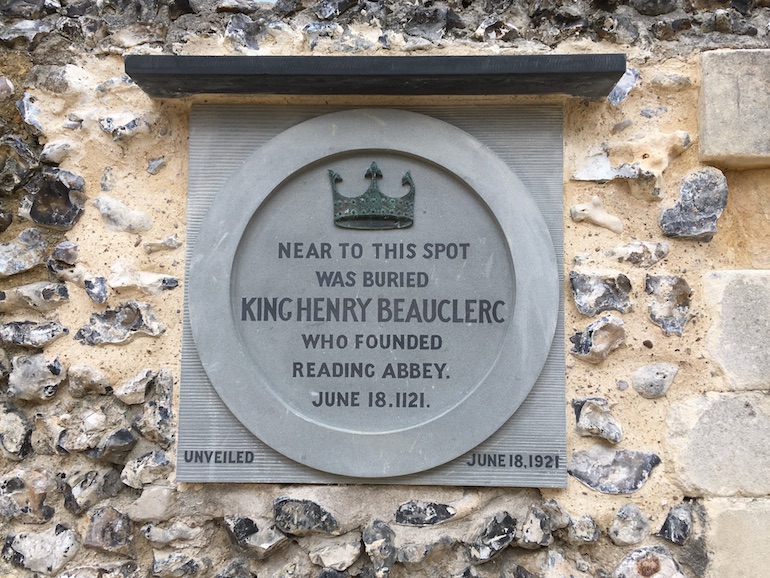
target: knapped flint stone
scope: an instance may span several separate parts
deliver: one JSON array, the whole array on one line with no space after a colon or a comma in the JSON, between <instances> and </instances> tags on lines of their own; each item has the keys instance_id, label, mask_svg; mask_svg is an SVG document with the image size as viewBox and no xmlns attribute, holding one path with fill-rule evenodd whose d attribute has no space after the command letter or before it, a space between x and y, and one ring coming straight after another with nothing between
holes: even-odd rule
<instances>
[{"instance_id":1,"label":"knapped flint stone","mask_svg":"<svg viewBox=\"0 0 770 578\"><path fill-rule=\"evenodd\" d=\"M8 78L4 76L0 76L0 103L12 97L15 90L15 87L12 81Z\"/></svg>"},{"instance_id":2,"label":"knapped flint stone","mask_svg":"<svg viewBox=\"0 0 770 578\"><path fill-rule=\"evenodd\" d=\"M656 535L661 537L677 545L683 545L689 537L693 524L692 510L689 504L683 503L672 508L669 512L662 526Z\"/></svg>"},{"instance_id":3,"label":"knapped flint stone","mask_svg":"<svg viewBox=\"0 0 770 578\"><path fill-rule=\"evenodd\" d=\"M611 494L630 494L641 488L647 480L653 469L661 463L660 457L655 453L636 450L611 450L598 445L586 451L578 451L574 452L567 468L569 474L590 488L602 493Z\"/></svg>"},{"instance_id":4,"label":"knapped flint stone","mask_svg":"<svg viewBox=\"0 0 770 578\"><path fill-rule=\"evenodd\" d=\"M6 0L0 7L0 14L6 17L16 19L38 19L44 15L44 9L48 3L43 0Z\"/></svg>"},{"instance_id":5,"label":"knapped flint stone","mask_svg":"<svg viewBox=\"0 0 770 578\"><path fill-rule=\"evenodd\" d=\"M69 293L66 284L42 281L10 288L4 291L0 291L0 314L23 308L41 311L50 311L69 300Z\"/></svg>"},{"instance_id":6,"label":"knapped flint stone","mask_svg":"<svg viewBox=\"0 0 770 578\"><path fill-rule=\"evenodd\" d=\"M140 578L136 561L128 560L130 561L111 562L75 568L59 573L56 578Z\"/></svg>"},{"instance_id":7,"label":"knapped flint stone","mask_svg":"<svg viewBox=\"0 0 770 578\"><path fill-rule=\"evenodd\" d=\"M538 578L536 575L530 572L525 568L523 566L517 565L514 570L513 578Z\"/></svg>"},{"instance_id":8,"label":"knapped flint stone","mask_svg":"<svg viewBox=\"0 0 770 578\"><path fill-rule=\"evenodd\" d=\"M0 277L7 277L28 270L45 263L48 249L47 244L40 232L33 228L29 228L22 232L13 240L7 243L0 244Z\"/></svg>"},{"instance_id":9,"label":"knapped flint stone","mask_svg":"<svg viewBox=\"0 0 770 578\"><path fill-rule=\"evenodd\" d=\"M501 511L488 520L472 539L465 544L466 550L472 564L481 564L487 562L496 556L509 545L513 542L516 534L516 521L507 511Z\"/></svg>"},{"instance_id":10,"label":"knapped flint stone","mask_svg":"<svg viewBox=\"0 0 770 578\"><path fill-rule=\"evenodd\" d=\"M0 233L4 232L9 228L13 221L13 215L11 212L0 209Z\"/></svg>"},{"instance_id":11,"label":"knapped flint stone","mask_svg":"<svg viewBox=\"0 0 770 578\"><path fill-rule=\"evenodd\" d=\"M627 68L624 74L612 90L608 96L609 101L613 106L617 106L625 100L631 90L635 87L641 76L639 72L632 68Z\"/></svg>"},{"instance_id":12,"label":"knapped flint stone","mask_svg":"<svg viewBox=\"0 0 770 578\"><path fill-rule=\"evenodd\" d=\"M551 532L560 529L567 528L571 522L571 517L564 507L559 504L556 500L551 499L543 502L542 507L543 511L547 514Z\"/></svg>"},{"instance_id":13,"label":"knapped flint stone","mask_svg":"<svg viewBox=\"0 0 770 578\"><path fill-rule=\"evenodd\" d=\"M631 0L630 5L638 12L643 15L650 16L656 16L672 12L678 8L678 0Z\"/></svg>"},{"instance_id":14,"label":"knapped flint stone","mask_svg":"<svg viewBox=\"0 0 770 578\"><path fill-rule=\"evenodd\" d=\"M153 563L151 568L152 576L158 578L190 578L207 575L210 565L210 560L206 558L197 559L188 554L181 552L164 552L153 550Z\"/></svg>"},{"instance_id":15,"label":"knapped flint stone","mask_svg":"<svg viewBox=\"0 0 770 578\"><path fill-rule=\"evenodd\" d=\"M37 98L29 93L25 92L20 100L16 102L16 107L22 119L29 128L32 133L40 137L43 133L43 129L39 121L40 108L37 105ZM4 39L5 35L9 32L19 38L26 37L30 42L39 33L45 33L50 31L54 26L43 22L29 22L22 21L15 24L10 27L0 31L0 39Z\"/></svg>"},{"instance_id":16,"label":"knapped flint stone","mask_svg":"<svg viewBox=\"0 0 770 578\"><path fill-rule=\"evenodd\" d=\"M99 118L98 123L101 130L111 135L114 141L122 141L140 134L149 132L149 123L145 120L130 113L119 113L117 114Z\"/></svg>"},{"instance_id":17,"label":"knapped flint stone","mask_svg":"<svg viewBox=\"0 0 770 578\"><path fill-rule=\"evenodd\" d=\"M349 578L350 576L349 572L335 570L331 568L323 568L318 574L317 578Z\"/></svg>"},{"instance_id":18,"label":"knapped flint stone","mask_svg":"<svg viewBox=\"0 0 770 578\"><path fill-rule=\"evenodd\" d=\"M567 540L570 544L577 545L583 545L598 542L600 534L596 521L590 515L583 515L578 518L572 519L570 524L567 529Z\"/></svg>"},{"instance_id":19,"label":"knapped flint stone","mask_svg":"<svg viewBox=\"0 0 770 578\"><path fill-rule=\"evenodd\" d=\"M5 26L0 26L0 41L4 42L14 47L18 46L21 48L34 42L39 35L44 35L50 32L54 29L54 25L48 22L41 20L20 20ZM21 100L17 102L17 108L25 121L28 122L23 111L24 101ZM35 134L40 134L37 127L34 127Z\"/></svg>"},{"instance_id":20,"label":"knapped flint stone","mask_svg":"<svg viewBox=\"0 0 770 578\"><path fill-rule=\"evenodd\" d=\"M118 471L112 468L106 468L97 470L91 470L82 474L78 472L68 477L63 484L64 504L65 508L74 514L79 515L103 500L117 495L124 487L120 480L120 475Z\"/></svg>"},{"instance_id":21,"label":"knapped flint stone","mask_svg":"<svg viewBox=\"0 0 770 578\"><path fill-rule=\"evenodd\" d=\"M633 309L633 305L630 299L631 285L629 278L620 272L615 272L600 274L587 274L572 270L569 275L574 301L579 312L587 316L594 316L605 311L613 310L623 313L627 313Z\"/></svg>"},{"instance_id":22,"label":"knapped flint stone","mask_svg":"<svg viewBox=\"0 0 770 578\"><path fill-rule=\"evenodd\" d=\"M42 524L52 519L55 512L53 508L44 502L49 494L55 495L57 487L55 475L39 467L23 470L15 470L0 478L0 519L7 521L16 519L27 524Z\"/></svg>"},{"instance_id":23,"label":"knapped flint stone","mask_svg":"<svg viewBox=\"0 0 770 578\"><path fill-rule=\"evenodd\" d=\"M623 321L614 315L609 314L590 324L583 332L574 334L570 339L573 344L570 353L576 357L590 363L597 364L605 360L609 354L625 342L625 331Z\"/></svg>"},{"instance_id":24,"label":"knapped flint stone","mask_svg":"<svg viewBox=\"0 0 770 578\"><path fill-rule=\"evenodd\" d=\"M676 364L666 363L659 363L642 366L632 375L632 384L635 391L644 398L651 399L659 398L665 395L673 382L678 372L679 368Z\"/></svg>"},{"instance_id":25,"label":"knapped flint stone","mask_svg":"<svg viewBox=\"0 0 770 578\"><path fill-rule=\"evenodd\" d=\"M74 266L78 259L79 255L78 245L70 241L66 240L56 245L51 255L53 259Z\"/></svg>"},{"instance_id":26,"label":"knapped flint stone","mask_svg":"<svg viewBox=\"0 0 770 578\"><path fill-rule=\"evenodd\" d=\"M395 515L395 519L396 523L401 525L422 526L434 525L439 524L452 518L457 513L456 509L448 505L417 500L413 500L400 505Z\"/></svg>"},{"instance_id":27,"label":"knapped flint stone","mask_svg":"<svg viewBox=\"0 0 770 578\"><path fill-rule=\"evenodd\" d=\"M302 10L304 8L303 4L303 0L277 0L274 7L275 12L282 17L286 17L291 16Z\"/></svg>"},{"instance_id":28,"label":"knapped flint stone","mask_svg":"<svg viewBox=\"0 0 770 578\"><path fill-rule=\"evenodd\" d=\"M2 554L3 558L15 566L35 572L41 572L49 575L57 573L77 552L79 548L77 533L60 524L57 525L39 533L29 532L11 533L7 535Z\"/></svg>"},{"instance_id":29,"label":"knapped flint stone","mask_svg":"<svg viewBox=\"0 0 770 578\"><path fill-rule=\"evenodd\" d=\"M68 373L68 381L70 394L77 399L88 395L105 395L112 392L112 385L109 376L87 364L78 364L70 366Z\"/></svg>"},{"instance_id":30,"label":"knapped flint stone","mask_svg":"<svg viewBox=\"0 0 770 578\"><path fill-rule=\"evenodd\" d=\"M81 545L104 552L118 554L133 557L132 523L128 516L109 506L104 506L91 512L87 530Z\"/></svg>"},{"instance_id":31,"label":"knapped flint stone","mask_svg":"<svg viewBox=\"0 0 770 578\"><path fill-rule=\"evenodd\" d=\"M316 503L309 500L301 500L284 496L275 499L273 506L274 519L277 527L284 533L296 536L302 536L314 533L337 535L342 534L340 526L335 516Z\"/></svg>"},{"instance_id":32,"label":"knapped flint stone","mask_svg":"<svg viewBox=\"0 0 770 578\"><path fill-rule=\"evenodd\" d=\"M657 263L668 255L670 247L669 243L665 242L633 241L629 243L615 247L606 252L607 255L615 258L620 262L626 262L635 266L647 268Z\"/></svg>"},{"instance_id":33,"label":"knapped flint stone","mask_svg":"<svg viewBox=\"0 0 770 578\"><path fill-rule=\"evenodd\" d=\"M661 546L639 548L627 554L613 571L612 578L687 578L679 565L667 549Z\"/></svg>"},{"instance_id":34,"label":"knapped flint stone","mask_svg":"<svg viewBox=\"0 0 770 578\"><path fill-rule=\"evenodd\" d=\"M517 27L511 23L503 20L494 14L484 19L479 25L474 33L474 37L483 41L493 41L497 40L506 41L512 41L521 37L521 33Z\"/></svg>"},{"instance_id":35,"label":"knapped flint stone","mask_svg":"<svg viewBox=\"0 0 770 578\"><path fill-rule=\"evenodd\" d=\"M128 429L124 428L120 428L105 436L96 447L85 453L89 456L95 459L117 464L125 464L128 455L138 442L138 438Z\"/></svg>"},{"instance_id":36,"label":"knapped flint stone","mask_svg":"<svg viewBox=\"0 0 770 578\"><path fill-rule=\"evenodd\" d=\"M164 451L160 450L154 450L126 463L121 473L121 481L127 486L138 489L142 489L143 487L156 481L165 479L174 469L174 465L172 461Z\"/></svg>"},{"instance_id":37,"label":"knapped flint stone","mask_svg":"<svg viewBox=\"0 0 770 578\"><path fill-rule=\"evenodd\" d=\"M12 370L12 361L9 359L8 354L5 348L0 347L0 379L5 378L9 376Z\"/></svg>"},{"instance_id":38,"label":"knapped flint stone","mask_svg":"<svg viewBox=\"0 0 770 578\"><path fill-rule=\"evenodd\" d=\"M150 159L148 162L147 172L152 175L157 175L166 165L166 160L163 156L158 158Z\"/></svg>"},{"instance_id":39,"label":"knapped flint stone","mask_svg":"<svg viewBox=\"0 0 770 578\"><path fill-rule=\"evenodd\" d=\"M70 172L56 168L46 168L29 179L22 189L25 193L19 204L19 216L42 226L60 230L68 230L73 227L84 210L85 198L84 193L85 183L82 177Z\"/></svg>"},{"instance_id":40,"label":"knapped flint stone","mask_svg":"<svg viewBox=\"0 0 770 578\"><path fill-rule=\"evenodd\" d=\"M692 291L689 285L682 277L665 275L646 275L645 282L645 292L652 296L648 302L648 310L651 320L663 330L664 334L668 335L675 334L681 336L686 324L691 317L689 313Z\"/></svg>"},{"instance_id":41,"label":"knapped flint stone","mask_svg":"<svg viewBox=\"0 0 770 578\"><path fill-rule=\"evenodd\" d=\"M373 573L375 578L388 578L395 562L397 551L394 543L395 539L395 533L383 520L374 520L364 528L362 534L362 539L365 550L372 563L374 571Z\"/></svg>"},{"instance_id":42,"label":"knapped flint stone","mask_svg":"<svg viewBox=\"0 0 770 578\"><path fill-rule=\"evenodd\" d=\"M79 408L62 416L51 416L47 421L47 426L55 440L55 449L62 453L69 453L80 452L92 449L98 444L109 426L107 416L98 406L94 407L85 404Z\"/></svg>"},{"instance_id":43,"label":"knapped flint stone","mask_svg":"<svg viewBox=\"0 0 770 578\"><path fill-rule=\"evenodd\" d=\"M707 242L712 239L717 230L716 223L726 205L728 194L727 182L723 173L718 169L708 166L705 170L689 173L682 182L680 190L680 198L673 207L662 212L659 219L659 224L665 236Z\"/></svg>"},{"instance_id":44,"label":"knapped flint stone","mask_svg":"<svg viewBox=\"0 0 770 578\"><path fill-rule=\"evenodd\" d=\"M45 164L49 165L58 166L68 157L72 147L68 142L51 142L45 144L40 155L40 161Z\"/></svg>"},{"instance_id":45,"label":"knapped flint stone","mask_svg":"<svg viewBox=\"0 0 770 578\"><path fill-rule=\"evenodd\" d=\"M606 399L593 397L576 399L571 402L576 416L576 427L579 435L586 437L593 436L604 439L613 444L619 443L623 435L622 427L612 415L609 403Z\"/></svg>"},{"instance_id":46,"label":"knapped flint stone","mask_svg":"<svg viewBox=\"0 0 770 578\"><path fill-rule=\"evenodd\" d=\"M117 30L110 36L109 40L112 45L123 49L127 49L146 44L159 44L165 41L168 28L165 24L156 22L134 22ZM129 126L127 130L143 131L144 130L141 126L136 129ZM116 141L127 135L123 134ZM146 123L141 118L140 122Z\"/></svg>"},{"instance_id":47,"label":"knapped flint stone","mask_svg":"<svg viewBox=\"0 0 770 578\"><path fill-rule=\"evenodd\" d=\"M216 574L214 578L257 578L256 574L251 572L249 568L248 563L244 558L235 558L229 562L225 567Z\"/></svg>"},{"instance_id":48,"label":"knapped flint stone","mask_svg":"<svg viewBox=\"0 0 770 578\"><path fill-rule=\"evenodd\" d=\"M160 251L172 250L180 247L182 243L179 239L177 233L165 237L157 241L144 243L144 249L147 254L151 254Z\"/></svg>"},{"instance_id":49,"label":"knapped flint stone","mask_svg":"<svg viewBox=\"0 0 770 578\"><path fill-rule=\"evenodd\" d=\"M38 160L34 152L18 137L14 135L5 135L0 140L0 195L8 195L19 188L38 165Z\"/></svg>"},{"instance_id":50,"label":"knapped flint stone","mask_svg":"<svg viewBox=\"0 0 770 578\"><path fill-rule=\"evenodd\" d=\"M553 542L553 537L551 529L551 522L547 514L540 508L534 505L529 508L527 516L523 522L521 534L516 538L516 545L522 548L533 550L538 548L550 546Z\"/></svg>"},{"instance_id":51,"label":"knapped flint stone","mask_svg":"<svg viewBox=\"0 0 770 578\"><path fill-rule=\"evenodd\" d=\"M136 375L116 385L113 390L114 396L127 405L135 405L144 403L149 392L155 380L156 374L152 369L145 368Z\"/></svg>"},{"instance_id":52,"label":"knapped flint stone","mask_svg":"<svg viewBox=\"0 0 770 578\"><path fill-rule=\"evenodd\" d=\"M32 424L25 414L9 402L0 404L0 450L7 459L15 461L20 461L32 453L33 449L31 439L33 428Z\"/></svg>"},{"instance_id":53,"label":"knapped flint stone","mask_svg":"<svg viewBox=\"0 0 770 578\"><path fill-rule=\"evenodd\" d=\"M608 536L613 543L618 546L626 546L638 544L646 538L649 532L649 525L646 518L640 509L633 502L622 506L617 512L608 531Z\"/></svg>"},{"instance_id":54,"label":"knapped flint stone","mask_svg":"<svg viewBox=\"0 0 770 578\"><path fill-rule=\"evenodd\" d=\"M166 528L161 525L147 524L143 526L140 530L147 540L155 545L165 545L174 542L191 540L197 537L203 533L204 529L200 527L194 528L180 521L176 521Z\"/></svg>"},{"instance_id":55,"label":"knapped flint stone","mask_svg":"<svg viewBox=\"0 0 770 578\"><path fill-rule=\"evenodd\" d=\"M451 9L444 7L417 7L413 11L404 28L405 32L410 35L426 39L434 43L439 41L447 31L453 28L464 28L465 25L459 16Z\"/></svg>"},{"instance_id":56,"label":"knapped flint stone","mask_svg":"<svg viewBox=\"0 0 770 578\"><path fill-rule=\"evenodd\" d=\"M254 13L259 7L256 0L219 0L216 5L215 12L220 13Z\"/></svg>"},{"instance_id":57,"label":"knapped flint stone","mask_svg":"<svg viewBox=\"0 0 770 578\"><path fill-rule=\"evenodd\" d=\"M266 520L258 520L244 516L226 516L223 521L228 534L234 543L250 555L259 560L265 559L289 542L286 535L272 523Z\"/></svg>"},{"instance_id":58,"label":"knapped flint stone","mask_svg":"<svg viewBox=\"0 0 770 578\"><path fill-rule=\"evenodd\" d=\"M265 32L264 24L258 20L256 21L244 14L236 14L232 16L225 29L225 37L231 40L235 48L240 46L252 50L259 50L259 41Z\"/></svg>"},{"instance_id":59,"label":"knapped flint stone","mask_svg":"<svg viewBox=\"0 0 770 578\"><path fill-rule=\"evenodd\" d=\"M49 361L45 357L43 353L26 356L17 356L13 358L13 368L8 381L8 396L12 398L34 401L45 401L51 399L56 393L58 385L66 378L66 372L57 357Z\"/></svg>"},{"instance_id":60,"label":"knapped flint stone","mask_svg":"<svg viewBox=\"0 0 770 578\"><path fill-rule=\"evenodd\" d=\"M75 339L86 345L118 344L127 342L139 335L157 337L165 331L165 327L159 322L150 304L142 302L130 301L119 305L114 309L107 309L103 314L95 313L91 314L89 325L81 327L75 335Z\"/></svg>"},{"instance_id":61,"label":"knapped flint stone","mask_svg":"<svg viewBox=\"0 0 770 578\"><path fill-rule=\"evenodd\" d=\"M307 552L310 562L318 566L328 569L342 572L351 567L359 558L362 552L362 533L358 531L352 531L338 537L318 536L309 537L302 540L301 545ZM401 548L396 552L401 555ZM377 566L373 564L372 568Z\"/></svg>"},{"instance_id":62,"label":"knapped flint stone","mask_svg":"<svg viewBox=\"0 0 770 578\"><path fill-rule=\"evenodd\" d=\"M137 270L127 261L120 259L111 266L112 274L108 280L108 285L114 289L129 288L136 288L143 293L148 294L157 294L162 291L176 288L179 284L177 279L164 274Z\"/></svg>"},{"instance_id":63,"label":"knapped flint stone","mask_svg":"<svg viewBox=\"0 0 770 578\"><path fill-rule=\"evenodd\" d=\"M105 223L110 230L121 232L138 233L146 232L152 228L153 223L149 216L141 211L131 209L126 205L120 201L106 194L100 194L92 203L99 211Z\"/></svg>"},{"instance_id":64,"label":"knapped flint stone","mask_svg":"<svg viewBox=\"0 0 770 578\"><path fill-rule=\"evenodd\" d=\"M101 304L105 303L109 293L107 281L106 277L96 276L86 276L83 281L84 287L87 294L90 299L95 302Z\"/></svg>"},{"instance_id":65,"label":"knapped flint stone","mask_svg":"<svg viewBox=\"0 0 770 578\"><path fill-rule=\"evenodd\" d=\"M352 7L358 4L357 0L321 0L316 9L316 15L322 20L332 20Z\"/></svg>"},{"instance_id":66,"label":"knapped flint stone","mask_svg":"<svg viewBox=\"0 0 770 578\"><path fill-rule=\"evenodd\" d=\"M0 341L18 346L39 349L43 348L62 336L69 333L69 329L56 322L38 323L30 321L20 321L0 325Z\"/></svg>"},{"instance_id":67,"label":"knapped flint stone","mask_svg":"<svg viewBox=\"0 0 770 578\"><path fill-rule=\"evenodd\" d=\"M173 419L172 400L173 376L170 370L163 367L158 373L155 379L155 387L157 400L150 400L144 404L142 415L137 418L132 425L144 438L158 444L165 449L169 448L175 439L175 423Z\"/></svg>"}]
</instances>

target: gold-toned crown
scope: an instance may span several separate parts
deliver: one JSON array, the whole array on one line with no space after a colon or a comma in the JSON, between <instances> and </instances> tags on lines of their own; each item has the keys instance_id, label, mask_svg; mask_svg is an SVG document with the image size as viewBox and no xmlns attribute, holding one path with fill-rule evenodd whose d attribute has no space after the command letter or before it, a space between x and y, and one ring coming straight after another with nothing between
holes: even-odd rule
<instances>
[{"instance_id":1,"label":"gold-toned crown","mask_svg":"<svg viewBox=\"0 0 770 578\"><path fill-rule=\"evenodd\" d=\"M342 177L336 172L332 170L328 171L332 187L334 211L334 222L338 227L357 229L385 229L406 228L412 226L414 219L415 186L409 171L405 173L402 179L402 185L411 187L406 194L397 198L384 195L379 189L377 179L383 176L375 161L371 165L364 176L371 179L369 187L364 194L358 197L347 197L340 194L337 189L337 183L342 181Z\"/></svg>"}]
</instances>

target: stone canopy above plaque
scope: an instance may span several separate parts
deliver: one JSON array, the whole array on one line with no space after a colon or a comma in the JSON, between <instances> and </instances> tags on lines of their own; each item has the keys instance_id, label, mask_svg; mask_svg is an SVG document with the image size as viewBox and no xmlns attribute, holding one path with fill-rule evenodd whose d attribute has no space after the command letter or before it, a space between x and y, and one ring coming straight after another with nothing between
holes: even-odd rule
<instances>
[{"instance_id":1,"label":"stone canopy above plaque","mask_svg":"<svg viewBox=\"0 0 770 578\"><path fill-rule=\"evenodd\" d=\"M560 267L548 227L530 193L509 165L466 131L427 115L395 109L355 109L323 114L289 127L250 153L223 185L197 228L197 242L189 251L188 297L189 325L202 372L196 379L205 380L240 426L250 433L259 450L217 451L219 463L246 470L257 460L274 460L318 472L317 482L329 475L354 480L387 480L433 470L466 455L476 460L510 461L510 467L564 469L564 456L552 451L473 452L512 419L533 390L551 352L560 317ZM218 460L180 439L180 479L197 480L194 464ZM186 401L183 366L182 423L200 419L194 402ZM286 481L278 465L275 475L257 481ZM564 413L562 404L537 411Z\"/></svg>"}]
</instances>

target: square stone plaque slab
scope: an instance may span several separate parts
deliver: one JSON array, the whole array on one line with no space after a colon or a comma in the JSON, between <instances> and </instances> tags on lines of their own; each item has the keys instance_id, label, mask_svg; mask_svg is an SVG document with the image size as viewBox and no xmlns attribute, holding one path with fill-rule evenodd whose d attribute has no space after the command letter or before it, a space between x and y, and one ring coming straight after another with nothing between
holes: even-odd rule
<instances>
[{"instance_id":1,"label":"square stone plaque slab","mask_svg":"<svg viewBox=\"0 0 770 578\"><path fill-rule=\"evenodd\" d=\"M563 226L562 191L562 108L558 106L410 107L409 111L448 123L452 130L459 129L489 149L494 157L518 178L532 200L550 235L555 261L547 265L554 270L553 283L542 290L559 296L558 306L554 298L556 325L550 345L543 354L544 364L531 389L510 418L506 418L500 427L493 421L498 418L500 401L493 397L472 400L475 405L472 412L458 413L461 417L439 427L438 434L432 432L431 442L416 450L415 446L386 440L382 450L366 454L366 443L362 444L364 454L351 452L347 469L345 447L338 448L340 439L345 440L344 430L347 426L357 434L367 434L364 424L341 422L342 437L310 436L300 428L282 428L280 415L277 419L272 411L260 415L261 407L239 389L236 394L220 396L231 385L222 379L221 365L228 366L232 352L228 350L229 331L224 333L227 339L218 340L217 313L208 311L207 293L234 299L237 321L260 321L260 310L239 293L241 285L257 282L271 276L269 272L242 280L234 274L233 279L216 277L200 281L201 270L209 274L209 265L200 265L201 246L206 246L211 237L230 226L228 214L232 211L232 223L243 221L243 214L253 209L243 206L245 197L229 194L238 187L234 184L233 175L244 175L244 166L260 154L254 151L269 150L269 142L289 129L306 121L345 110L340 108L324 107L217 106L202 105L193 107L190 120L190 137L187 258L183 344L179 439L176 480L194 482L332 483L361 483L480 486L559 487L566 485L566 451L564 381L564 345L562 299ZM332 197L328 176L325 182L314 180L312 167L294 179L297 183L280 184L272 198L290 198L292 194L303 194L308 182L317 187L319 196L323 195L318 210L296 211L296 219L309 218L307 225L309 231L318 226L336 231L331 223ZM424 221L419 203L443 198L429 184L436 190L444 182L442 173L431 176L432 165L414 162L417 169L412 187L417 189L415 232ZM283 350L278 332L274 334L279 344L275 345L269 339L248 341L258 351L254 354L267 376L276 373L275 365L287 365L291 355ZM331 168L348 169L340 187L360 187L350 172L358 160L338 155L316 172L333 175ZM251 219L243 238L259 240L259 236L273 226L280 236L281 227L263 216ZM371 154L377 157L385 175L380 181L387 196L386 183L393 188L394 171L386 170L402 160L399 155ZM397 455L411 467L412 474L389 476L387 466L380 467L380 462L387 460L387 454ZM536 262L516 262L516 273L500 279L516 279L516 284L528 276L527 269L534 271L547 266ZM446 330L454 340L456 349L474 351L475 340L463 338L462 329ZM446 420L449 410L443 413L434 407L435 417L428 411L429 403L415 397L419 413L425 411L425 421ZM537 293L537 287L529 287L525 291L517 286L508 299L509 304L526 302L530 293ZM447 210L446 230L459 237L466 233L451 210ZM414 401L403 392L383 401L386 408L401 407ZM245 269L249 260L241 247L248 241L242 241L236 250L232 270ZM331 457L313 461L312 456L304 461L302 447L316 448L312 451ZM361 391L363 405L369 394L369 408L377 404L377 391ZM444 390L463 395L459 380L445 384ZM394 421L403 420L405 430L424 424L413 424L401 413L394 413ZM472 379L473 368L458 367L452 373L455 378L468 374ZM509 355L504 346L499 355L490 354L496 366ZM478 444L458 452L454 446L461 447L469 439L483 439ZM321 225L315 224L315 213L321 213L328 203L329 219L317 218ZM518 212L524 212L526 203L513 204L512 221ZM212 227L211 214L225 216L220 225ZM213 249L208 249L206 261L217 261L218 253ZM378 169L376 164L369 173L373 184L378 182ZM254 264L266 263L269 270L270 260L256 255ZM271 438L271 446L264 443L253 433L256 429L262 437ZM475 175L465 180L485 182L486 175ZM443 377L436 363L433 376L449 378L448 369ZM330 471L346 471L345 475L322 470L328 458ZM280 210L280 202L271 200L267 206ZM415 284L420 285L420 271L413 271ZM287 146L286 157L300 153ZM288 271L274 271L273 277L289 275ZM238 368L237 356L232 353L232 367ZM473 299L471 307L477 307L484 299ZM297 460L284 456L293 452L301 457ZM358 470L377 474L360 476L355 474ZM517 341L525 341L528 334L525 330ZM302 400L290 399L287 404L301 404ZM497 375L497 381L504 386L507 380ZM376 428L375 421L386 414L381 412L373 422L371 428ZM492 192L494 197L504 196L505 192ZM478 292L484 291L485 282L480 282ZM191 263L198 258L198 264L193 266L191 279ZM445 454L453 456L447 461L440 457ZM319 463L318 468L310 467L307 463ZM237 371L233 375L233 381L240 379ZM211 383L210 375L215 376L216 386ZM482 358L485 353L482 346L478 353ZM496 310L487 320L497 318ZM515 254L517 242L510 244ZM463 283L459 273L455 283ZM229 399L229 409L222 397ZM410 229L405 229L405 235L412 234ZM414 295L427 296L415 290ZM404 174L404 187L409 183ZM520 239L525 246L529 239ZM526 357L526 342L522 348ZM305 364L302 371L310 371ZM351 340L356 331L350 331ZM453 197L450 190L445 196ZM493 433L486 435L491 426ZM266 426L270 431L262 434ZM298 226L295 222L287 227ZM458 156L465 156L463 150Z\"/></svg>"}]
</instances>

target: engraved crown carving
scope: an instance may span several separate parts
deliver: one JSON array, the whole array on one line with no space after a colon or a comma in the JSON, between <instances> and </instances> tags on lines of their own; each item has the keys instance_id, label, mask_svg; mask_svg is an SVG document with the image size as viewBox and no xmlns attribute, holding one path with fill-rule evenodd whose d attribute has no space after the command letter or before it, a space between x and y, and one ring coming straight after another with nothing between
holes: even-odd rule
<instances>
[{"instance_id":1,"label":"engraved crown carving","mask_svg":"<svg viewBox=\"0 0 770 578\"><path fill-rule=\"evenodd\" d=\"M347 197L340 194L337 189L337 183L342 181L342 177L337 172L332 170L328 171L331 183L333 197L334 223L339 227L355 229L394 229L411 227L414 221L414 210L415 188L414 182L408 170L402 178L402 186L409 186L409 191L401 197L392 197L384 195L379 189L378 180L382 178L382 173L374 161L364 175L371 180L369 186L362 196L354 197Z\"/></svg>"}]
</instances>

